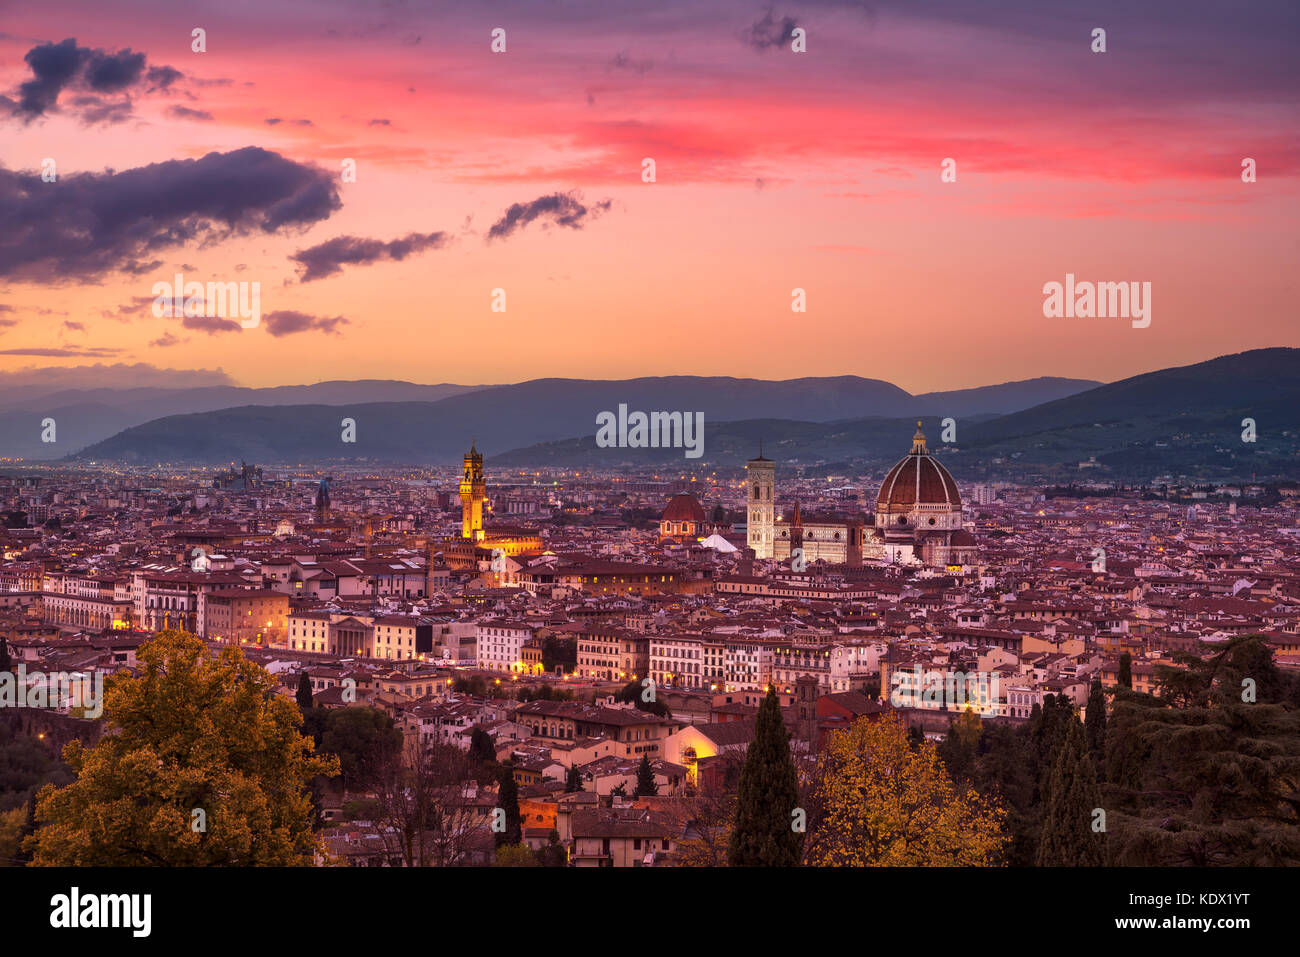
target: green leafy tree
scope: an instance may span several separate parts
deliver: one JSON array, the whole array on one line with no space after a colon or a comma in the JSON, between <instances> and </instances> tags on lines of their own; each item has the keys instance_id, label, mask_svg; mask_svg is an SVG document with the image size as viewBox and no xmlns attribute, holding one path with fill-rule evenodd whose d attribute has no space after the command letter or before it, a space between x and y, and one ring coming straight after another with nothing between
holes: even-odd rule
<instances>
[{"instance_id":1,"label":"green leafy tree","mask_svg":"<svg viewBox=\"0 0 1300 957\"><path fill-rule=\"evenodd\" d=\"M754 738L749 745L739 784L735 823L730 836L728 862L730 866L792 866L800 863L802 839L792 826L794 813L798 804L798 782L789 747L789 739L774 688L769 688L757 715Z\"/></svg>"},{"instance_id":2,"label":"green leafy tree","mask_svg":"<svg viewBox=\"0 0 1300 957\"><path fill-rule=\"evenodd\" d=\"M1300 863L1300 713L1292 703L1290 683L1271 674L1271 651L1260 636L1243 636L1229 641L1221 651L1202 659L1189 655L1180 668L1156 669L1157 694L1117 693L1107 733L1107 800L1116 810L1108 815L1109 863L1121 865L1156 866L1294 866ZM1263 679L1244 687L1243 679Z\"/></svg>"},{"instance_id":3,"label":"green leafy tree","mask_svg":"<svg viewBox=\"0 0 1300 957\"><path fill-rule=\"evenodd\" d=\"M642 681L634 680L622 687L613 697L616 702L633 704L636 709L662 717L671 717L671 710L653 694L646 694L654 687L650 685L643 685Z\"/></svg>"},{"instance_id":4,"label":"green leafy tree","mask_svg":"<svg viewBox=\"0 0 1300 957\"><path fill-rule=\"evenodd\" d=\"M26 808L19 806L7 811L0 812L0 867L21 866L26 862L20 857L22 844L25 837Z\"/></svg>"},{"instance_id":5,"label":"green leafy tree","mask_svg":"<svg viewBox=\"0 0 1300 957\"><path fill-rule=\"evenodd\" d=\"M64 748L64 757L77 779L65 788L44 787L37 798L37 831L25 841L36 865L87 866L310 865L323 849L313 830L309 788L315 776L338 774L338 759L316 755L311 740L300 734L301 714L294 702L275 692L275 679L233 645L210 657L207 646L191 634L165 629L138 650L139 677L123 673L109 679L104 705L106 732L92 748L74 740Z\"/></svg>"},{"instance_id":6,"label":"green leafy tree","mask_svg":"<svg viewBox=\"0 0 1300 957\"><path fill-rule=\"evenodd\" d=\"M0 811L28 804L37 791L47 783L61 788L75 780L72 771L46 744L33 735L15 734L8 722L0 722Z\"/></svg>"},{"instance_id":7,"label":"green leafy tree","mask_svg":"<svg viewBox=\"0 0 1300 957\"><path fill-rule=\"evenodd\" d=\"M582 774L576 766L572 766L566 771L565 793L574 793L584 791L584 784Z\"/></svg>"},{"instance_id":8,"label":"green leafy tree","mask_svg":"<svg viewBox=\"0 0 1300 957\"><path fill-rule=\"evenodd\" d=\"M1118 673L1118 684L1127 689L1132 689L1132 655L1128 652L1124 652L1120 657Z\"/></svg>"},{"instance_id":9,"label":"green leafy tree","mask_svg":"<svg viewBox=\"0 0 1300 957\"><path fill-rule=\"evenodd\" d=\"M339 757L343 785L351 790L368 786L374 773L376 758L389 748L401 746L402 733L387 714L377 709L364 706L353 707L329 709L325 727L321 736L320 751Z\"/></svg>"},{"instance_id":10,"label":"green leafy tree","mask_svg":"<svg viewBox=\"0 0 1300 957\"><path fill-rule=\"evenodd\" d=\"M1066 727L1063 744L1054 763L1046 796L1041 836L1038 846L1036 863L1040 866L1100 866L1104 861L1104 832L1094 831L1095 813L1101 806L1101 798L1095 773L1086 745L1084 730L1077 718L1072 717Z\"/></svg>"},{"instance_id":11,"label":"green leafy tree","mask_svg":"<svg viewBox=\"0 0 1300 957\"><path fill-rule=\"evenodd\" d=\"M559 833L553 829L548 833L548 844L538 852L538 859L543 866L552 867L564 867L567 863L567 853L564 847L560 842Z\"/></svg>"},{"instance_id":12,"label":"green leafy tree","mask_svg":"<svg viewBox=\"0 0 1300 957\"><path fill-rule=\"evenodd\" d=\"M487 697L489 692L487 683L483 675L474 675L467 677L457 677L453 683L453 693L468 695L475 697Z\"/></svg>"},{"instance_id":13,"label":"green leafy tree","mask_svg":"<svg viewBox=\"0 0 1300 957\"><path fill-rule=\"evenodd\" d=\"M523 867L535 867L540 865L537 855L526 845L521 843L498 845L495 854L495 866Z\"/></svg>"},{"instance_id":14,"label":"green leafy tree","mask_svg":"<svg viewBox=\"0 0 1300 957\"><path fill-rule=\"evenodd\" d=\"M638 766L637 779L634 796L652 796L658 794L658 785L655 779L653 769L647 756L643 755Z\"/></svg>"}]
</instances>

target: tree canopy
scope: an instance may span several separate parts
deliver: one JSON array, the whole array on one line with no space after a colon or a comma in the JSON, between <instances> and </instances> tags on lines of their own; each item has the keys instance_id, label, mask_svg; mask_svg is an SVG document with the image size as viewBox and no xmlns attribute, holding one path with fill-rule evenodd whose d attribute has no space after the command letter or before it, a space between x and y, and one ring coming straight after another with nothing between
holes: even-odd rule
<instances>
[{"instance_id":1,"label":"tree canopy","mask_svg":"<svg viewBox=\"0 0 1300 957\"><path fill-rule=\"evenodd\" d=\"M957 791L931 742L924 741L914 748L903 725L893 715L877 720L861 718L845 731L832 733L820 757L818 795L823 815L810 843L809 863L825 866L978 866L999 864L1006 838L1001 827L1003 812L996 802L971 789Z\"/></svg>"},{"instance_id":2,"label":"tree canopy","mask_svg":"<svg viewBox=\"0 0 1300 957\"><path fill-rule=\"evenodd\" d=\"M139 648L139 677L120 673L107 682L103 717L107 731L92 748L74 740L64 748L64 758L77 778L65 788L48 785L39 792L36 811L37 830L26 842L36 865L77 866L310 865L323 848L313 831L309 785L318 774L338 774L338 760L315 755L312 741L300 733L301 713L293 700L275 692L275 679L232 646L211 657L203 641L182 631L164 630Z\"/></svg>"}]
</instances>

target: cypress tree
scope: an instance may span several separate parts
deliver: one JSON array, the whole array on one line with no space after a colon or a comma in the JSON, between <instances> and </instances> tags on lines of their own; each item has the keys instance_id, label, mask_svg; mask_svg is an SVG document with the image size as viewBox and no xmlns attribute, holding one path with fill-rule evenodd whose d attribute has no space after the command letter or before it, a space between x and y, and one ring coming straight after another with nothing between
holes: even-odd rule
<instances>
[{"instance_id":1,"label":"cypress tree","mask_svg":"<svg viewBox=\"0 0 1300 957\"><path fill-rule=\"evenodd\" d=\"M504 833L498 832L495 835L496 846L522 844L522 831L521 816L518 801L518 790L511 766L503 766L499 780L499 790L498 801L499 807L505 811L505 819L506 829Z\"/></svg>"},{"instance_id":2,"label":"cypress tree","mask_svg":"<svg viewBox=\"0 0 1300 957\"><path fill-rule=\"evenodd\" d=\"M1086 709L1085 731L1089 755L1094 763L1094 768L1100 768L1105 752L1106 718L1106 701L1100 678L1094 678L1091 684Z\"/></svg>"},{"instance_id":3,"label":"cypress tree","mask_svg":"<svg viewBox=\"0 0 1300 957\"><path fill-rule=\"evenodd\" d=\"M1132 689L1132 674L1131 669L1132 661L1132 657L1130 653L1124 652L1121 656L1119 663L1118 678L1118 683L1126 689Z\"/></svg>"},{"instance_id":4,"label":"cypress tree","mask_svg":"<svg viewBox=\"0 0 1300 957\"><path fill-rule=\"evenodd\" d=\"M492 737L479 726L472 728L469 753L471 760L479 764L495 762L497 757L495 746Z\"/></svg>"},{"instance_id":5,"label":"cypress tree","mask_svg":"<svg viewBox=\"0 0 1300 957\"><path fill-rule=\"evenodd\" d=\"M1069 722L1076 721L1072 704L1065 695L1044 695L1041 710L1035 705L1036 718L1031 716L1030 738L1032 767L1035 783L1033 803L1045 805L1053 766L1060 752Z\"/></svg>"},{"instance_id":6,"label":"cypress tree","mask_svg":"<svg viewBox=\"0 0 1300 957\"><path fill-rule=\"evenodd\" d=\"M305 712L313 706L313 694L311 686L311 682L308 675L305 671L300 673L300 677L298 687L296 693L296 699L300 708Z\"/></svg>"},{"instance_id":7,"label":"cypress tree","mask_svg":"<svg viewBox=\"0 0 1300 957\"><path fill-rule=\"evenodd\" d=\"M647 755L643 755L637 771L637 781L634 796L652 796L657 794L658 786Z\"/></svg>"},{"instance_id":8,"label":"cypress tree","mask_svg":"<svg viewBox=\"0 0 1300 957\"><path fill-rule=\"evenodd\" d=\"M1038 866L1100 866L1103 862L1104 833L1093 832L1094 810L1100 807L1101 801L1095 772L1087 751L1083 727L1076 718L1070 718L1061 747L1053 766L1044 802L1045 809L1036 862Z\"/></svg>"},{"instance_id":9,"label":"cypress tree","mask_svg":"<svg viewBox=\"0 0 1300 957\"><path fill-rule=\"evenodd\" d=\"M11 669L12 665L12 658L7 643L7 638L0 636L0 671L7 671Z\"/></svg>"},{"instance_id":10,"label":"cypress tree","mask_svg":"<svg viewBox=\"0 0 1300 957\"><path fill-rule=\"evenodd\" d=\"M789 736L785 728L775 690L770 688L758 711L754 738L748 749L739 784L735 822L730 838L728 861L729 866L793 866L799 864L801 853L801 835L794 831L792 814L798 805L797 775L790 755Z\"/></svg>"},{"instance_id":11,"label":"cypress tree","mask_svg":"<svg viewBox=\"0 0 1300 957\"><path fill-rule=\"evenodd\" d=\"M571 766L568 770L566 774L565 793L572 793L580 792L584 790L583 780L580 772L576 766Z\"/></svg>"}]
</instances>

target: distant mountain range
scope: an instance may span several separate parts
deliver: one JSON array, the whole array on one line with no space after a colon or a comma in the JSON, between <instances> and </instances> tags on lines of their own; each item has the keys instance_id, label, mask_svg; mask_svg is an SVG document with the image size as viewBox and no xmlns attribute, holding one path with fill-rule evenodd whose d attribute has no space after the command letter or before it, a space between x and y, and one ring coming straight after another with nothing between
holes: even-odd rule
<instances>
[{"instance_id":1,"label":"distant mountain range","mask_svg":"<svg viewBox=\"0 0 1300 957\"><path fill-rule=\"evenodd\" d=\"M396 401L433 401L482 387L446 384L422 385L390 380L327 381L310 385L255 388L228 386L206 386L191 388L110 388L42 390L25 383L22 387L0 387L0 454L37 459L65 458L68 449L81 449L137 425L156 420L160 415L208 412L244 405L275 406L302 404L339 405L353 403ZM42 420L55 419L57 441L52 445L41 442Z\"/></svg>"},{"instance_id":2,"label":"distant mountain range","mask_svg":"<svg viewBox=\"0 0 1300 957\"><path fill-rule=\"evenodd\" d=\"M716 465L733 468L754 454L761 439L769 457L791 465L829 470L891 463L907 450L917 417L924 420L931 446L956 474L1015 473L1030 467L1077 469L1078 462L1095 456L1102 474L1140 480L1164 472L1212 477L1300 476L1300 349L1276 348L1247 352L1104 384L1081 380L1043 379L914 396L887 382L855 377L811 378L777 381L707 377L673 377L610 381L548 379L491 387L383 385L453 390L434 400L250 405L154 419L94 443L73 458L147 464L162 462L226 463L241 458L261 464L318 463L337 460L450 465L474 438L492 466ZM681 449L596 448L596 414L622 405L633 411L702 411L705 422L704 455L686 460ZM341 419L355 419L357 443L341 443ZM1242 442L1243 419L1254 419L1257 441ZM943 442L942 418L955 419L955 441ZM305 389L361 385L337 382Z\"/></svg>"},{"instance_id":3,"label":"distant mountain range","mask_svg":"<svg viewBox=\"0 0 1300 957\"><path fill-rule=\"evenodd\" d=\"M306 462L340 458L412 463L454 463L474 439L485 455L594 432L596 413L626 404L630 409L702 411L708 424L756 416L822 422L862 415L895 416L951 415L965 417L1004 414L1089 389L1098 383L1088 380L1049 378L915 396L887 382L850 376L769 381L723 377L681 376L616 380L542 379L502 386L417 386L406 383L332 383L273 390L204 389L202 396L144 396L109 406L112 397L96 396L100 408L111 408L116 416L140 415L150 405L154 416L105 438L89 441L76 457L141 463L176 462L222 463L240 459L266 464ZM61 419L51 397L3 414L21 420L22 427L39 439L36 425L44 414L57 418L61 448L75 447L87 426L79 421L80 406L68 405ZM223 392L258 393L251 403L211 410ZM357 421L357 443L341 443L341 420L346 417ZM179 405L188 413L155 417L160 407ZM34 456L51 451L47 446L23 453ZM422 395L416 390L442 390L443 395ZM394 395L402 389L416 391L416 395Z\"/></svg>"},{"instance_id":4,"label":"distant mountain range","mask_svg":"<svg viewBox=\"0 0 1300 957\"><path fill-rule=\"evenodd\" d=\"M1300 350L1279 348L1257 350L1133 377L1001 416L956 416L954 441L944 443L942 422L932 417L923 422L930 446L956 475L1014 477L1032 468L1085 481L1099 474L1134 482L1162 474L1199 476L1207 479L1300 478ZM907 451L915 424L912 418L860 417L829 422L756 419L707 424L704 461L726 467L738 467L763 438L768 458L820 472L890 465ZM680 449L604 449L596 447L594 431L585 436L510 451L493 459L495 465L513 467L540 465L583 467L620 464L689 465ZM1242 441L1246 419L1254 422L1255 442ZM1079 463L1095 457L1097 470L1079 469Z\"/></svg>"}]
</instances>

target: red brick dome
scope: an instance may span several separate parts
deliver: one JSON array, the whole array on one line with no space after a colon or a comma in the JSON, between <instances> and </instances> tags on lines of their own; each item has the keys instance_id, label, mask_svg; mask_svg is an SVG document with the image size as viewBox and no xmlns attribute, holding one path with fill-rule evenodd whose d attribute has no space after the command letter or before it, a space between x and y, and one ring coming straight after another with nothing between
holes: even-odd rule
<instances>
[{"instance_id":1,"label":"red brick dome","mask_svg":"<svg viewBox=\"0 0 1300 957\"><path fill-rule=\"evenodd\" d=\"M663 513L661 521L677 523L684 522L694 523L698 526L704 524L706 520L704 510L694 495L687 494L677 494L670 500Z\"/></svg>"},{"instance_id":2,"label":"red brick dome","mask_svg":"<svg viewBox=\"0 0 1300 957\"><path fill-rule=\"evenodd\" d=\"M907 511L917 505L945 505L952 509L961 509L961 500L957 485L947 469L929 454L919 421L911 452L891 469L883 481L877 498L877 511Z\"/></svg>"}]
</instances>

